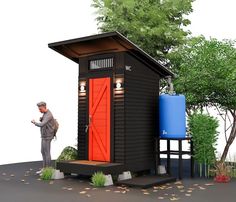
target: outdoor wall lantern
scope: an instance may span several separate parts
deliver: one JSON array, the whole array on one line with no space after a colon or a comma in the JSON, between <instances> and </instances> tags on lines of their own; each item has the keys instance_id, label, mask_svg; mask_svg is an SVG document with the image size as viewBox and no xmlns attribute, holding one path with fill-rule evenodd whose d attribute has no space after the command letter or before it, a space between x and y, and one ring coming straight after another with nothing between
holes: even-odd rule
<instances>
[{"instance_id":1,"label":"outdoor wall lantern","mask_svg":"<svg viewBox=\"0 0 236 202\"><path fill-rule=\"evenodd\" d=\"M86 89L85 83L81 83L79 89L80 92L83 93L87 90Z\"/></svg>"},{"instance_id":2,"label":"outdoor wall lantern","mask_svg":"<svg viewBox=\"0 0 236 202\"><path fill-rule=\"evenodd\" d=\"M115 84L115 89L117 90L121 90L123 86L122 82L119 80L117 80Z\"/></svg>"}]
</instances>

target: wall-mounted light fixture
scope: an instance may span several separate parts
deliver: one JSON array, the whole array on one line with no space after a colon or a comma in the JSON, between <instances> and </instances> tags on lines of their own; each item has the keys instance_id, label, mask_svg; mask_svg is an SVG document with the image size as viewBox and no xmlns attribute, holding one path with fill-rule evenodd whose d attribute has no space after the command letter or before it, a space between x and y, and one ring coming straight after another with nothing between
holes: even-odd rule
<instances>
[{"instance_id":1,"label":"wall-mounted light fixture","mask_svg":"<svg viewBox=\"0 0 236 202\"><path fill-rule=\"evenodd\" d=\"M86 92L86 87L84 82L82 83L80 83L79 90L81 93Z\"/></svg>"},{"instance_id":2,"label":"wall-mounted light fixture","mask_svg":"<svg viewBox=\"0 0 236 202\"><path fill-rule=\"evenodd\" d=\"M114 86L115 88L115 90L121 90L123 88L123 84L121 80L117 80Z\"/></svg>"}]
</instances>

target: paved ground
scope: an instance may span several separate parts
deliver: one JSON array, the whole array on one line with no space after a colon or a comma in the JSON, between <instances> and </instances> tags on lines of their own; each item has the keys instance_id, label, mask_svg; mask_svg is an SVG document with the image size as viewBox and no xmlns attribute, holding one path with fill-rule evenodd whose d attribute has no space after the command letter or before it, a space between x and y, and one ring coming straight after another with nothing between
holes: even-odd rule
<instances>
[{"instance_id":1,"label":"paved ground","mask_svg":"<svg viewBox=\"0 0 236 202\"><path fill-rule=\"evenodd\" d=\"M35 175L35 171L40 167L41 163L37 162L33 162L29 163L24 163L0 166L0 202L46 202L76 202L80 201L85 202L89 201L108 202L116 202L120 201L125 202L141 202L145 201L149 202L156 201L178 201L185 202L189 201L194 202L223 202L221 201L230 202L236 202L236 180L232 180L230 183L224 184L215 184L212 180L194 179L188 179L165 185L166 186L155 187L145 190L135 188L117 187L115 186L103 188L97 188L92 187L87 179L67 178L63 180L49 181L47 182L38 180L38 176Z\"/></svg>"}]
</instances>

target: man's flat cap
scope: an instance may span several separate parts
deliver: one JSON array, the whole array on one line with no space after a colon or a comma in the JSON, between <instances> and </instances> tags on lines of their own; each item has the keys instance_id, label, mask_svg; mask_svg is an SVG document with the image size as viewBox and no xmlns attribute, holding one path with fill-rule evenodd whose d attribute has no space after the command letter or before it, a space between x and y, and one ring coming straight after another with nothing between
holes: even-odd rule
<instances>
[{"instance_id":1,"label":"man's flat cap","mask_svg":"<svg viewBox=\"0 0 236 202\"><path fill-rule=\"evenodd\" d=\"M46 102L42 102L44 101L37 103L38 108L39 107L44 106L46 106Z\"/></svg>"}]
</instances>

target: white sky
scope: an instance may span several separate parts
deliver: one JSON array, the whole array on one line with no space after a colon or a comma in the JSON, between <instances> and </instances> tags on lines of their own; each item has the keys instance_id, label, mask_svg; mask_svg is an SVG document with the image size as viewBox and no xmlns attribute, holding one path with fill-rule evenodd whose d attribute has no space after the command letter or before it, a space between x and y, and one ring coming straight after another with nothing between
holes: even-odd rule
<instances>
[{"instance_id":1,"label":"white sky","mask_svg":"<svg viewBox=\"0 0 236 202\"><path fill-rule=\"evenodd\" d=\"M97 33L94 11L90 6L91 0L43 0L39 1L25 0L8 0L0 2L0 101L1 111L0 122L0 164L16 162L39 160L41 159L40 148L40 140L39 129L33 126L30 122L33 118L37 119L40 115L38 112L35 104L39 101L43 100L47 101L49 107L61 125L58 134L58 140L52 144L52 157L56 158L64 147L68 145L75 145L77 134L77 84L78 68L77 64L61 56L47 47L47 43L89 35ZM211 36L219 39L228 38L235 39L236 35L235 23L236 15L234 11L236 4L235 0L197 0L194 4L194 12L191 16L192 24L190 28L194 35L202 34L206 36ZM220 151L224 145L219 145Z\"/></svg>"}]
</instances>

